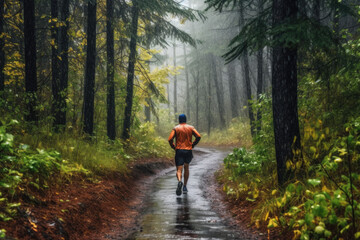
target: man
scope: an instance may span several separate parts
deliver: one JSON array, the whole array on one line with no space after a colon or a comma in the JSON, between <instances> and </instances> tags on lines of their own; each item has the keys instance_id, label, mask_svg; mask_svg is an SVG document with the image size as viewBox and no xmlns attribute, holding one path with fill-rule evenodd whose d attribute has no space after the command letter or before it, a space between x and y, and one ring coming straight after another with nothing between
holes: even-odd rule
<instances>
[{"instance_id":1,"label":"man","mask_svg":"<svg viewBox=\"0 0 360 240\"><path fill-rule=\"evenodd\" d=\"M193 157L192 153L192 149L197 145L201 138L200 134L197 131L193 126L186 124L186 114L179 114L179 125L172 129L168 140L171 147L176 151L175 157L176 169L177 167L176 175L178 180L178 184L176 192L177 195L180 196L183 190L184 194L187 193L187 188L186 186L188 181L189 175L189 165ZM182 182L182 172L184 166L184 185ZM192 135L196 138L194 142L192 142ZM176 138L176 143L173 142L174 138Z\"/></svg>"}]
</instances>

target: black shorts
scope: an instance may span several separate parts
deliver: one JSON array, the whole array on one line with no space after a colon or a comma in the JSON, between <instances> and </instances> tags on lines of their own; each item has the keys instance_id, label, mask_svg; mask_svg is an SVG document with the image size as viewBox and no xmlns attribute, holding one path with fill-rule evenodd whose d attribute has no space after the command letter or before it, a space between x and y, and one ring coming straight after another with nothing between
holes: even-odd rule
<instances>
[{"instance_id":1,"label":"black shorts","mask_svg":"<svg viewBox=\"0 0 360 240\"><path fill-rule=\"evenodd\" d=\"M181 166L185 163L189 164L191 161L193 157L192 150L187 150L177 149L176 152L175 156L175 160L176 166Z\"/></svg>"}]
</instances>

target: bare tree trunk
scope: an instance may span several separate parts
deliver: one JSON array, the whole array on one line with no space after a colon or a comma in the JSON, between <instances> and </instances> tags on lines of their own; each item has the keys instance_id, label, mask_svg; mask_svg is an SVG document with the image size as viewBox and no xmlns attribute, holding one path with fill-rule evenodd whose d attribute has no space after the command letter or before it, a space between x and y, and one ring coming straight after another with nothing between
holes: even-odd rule
<instances>
[{"instance_id":1,"label":"bare tree trunk","mask_svg":"<svg viewBox=\"0 0 360 240\"><path fill-rule=\"evenodd\" d=\"M292 176L291 170L286 168L286 161L293 161L294 156L293 151L300 149L300 135L298 118L297 97L297 49L295 45L291 48L280 45L273 48L272 81L273 117L274 121L275 148L276 154L278 179L279 185L283 186ZM282 23L290 18L295 19L297 15L297 1L277 0L273 0L273 26L275 26ZM277 35L273 38L280 38L282 35Z\"/></svg>"},{"instance_id":2,"label":"bare tree trunk","mask_svg":"<svg viewBox=\"0 0 360 240\"><path fill-rule=\"evenodd\" d=\"M211 74L209 70L209 74L207 82L208 86L207 93L208 102L207 109L208 110L207 113L208 124L207 128L207 132L208 136L210 136L211 130L212 121L211 116L211 101L212 103L211 98Z\"/></svg>"},{"instance_id":3,"label":"bare tree trunk","mask_svg":"<svg viewBox=\"0 0 360 240\"><path fill-rule=\"evenodd\" d=\"M319 21L320 19L320 12L321 0L314 0L313 3L312 15L315 20Z\"/></svg>"},{"instance_id":4,"label":"bare tree trunk","mask_svg":"<svg viewBox=\"0 0 360 240\"><path fill-rule=\"evenodd\" d=\"M167 102L169 114L169 120L171 120L170 115L171 110L170 107L170 87L168 83L167 85Z\"/></svg>"},{"instance_id":5,"label":"bare tree trunk","mask_svg":"<svg viewBox=\"0 0 360 240\"><path fill-rule=\"evenodd\" d=\"M190 91L189 80L188 67L187 58L186 47L184 43L183 46L184 54L185 68L186 86L186 113L189 120L190 118Z\"/></svg>"},{"instance_id":6,"label":"bare tree trunk","mask_svg":"<svg viewBox=\"0 0 360 240\"><path fill-rule=\"evenodd\" d=\"M130 48L130 52L128 69L127 88L126 105L125 110L125 114L123 130L122 139L127 140L125 139L129 139L130 135L131 120L132 110L133 99L134 75L136 59L137 32L138 27L138 23L139 11L137 0L133 0L132 15L131 33Z\"/></svg>"},{"instance_id":7,"label":"bare tree trunk","mask_svg":"<svg viewBox=\"0 0 360 240\"><path fill-rule=\"evenodd\" d=\"M242 59L243 61L243 68L245 83L246 88L247 104L248 109L249 113L250 125L251 130L251 134L254 138L255 134L254 123L254 116L252 108L250 102L252 100L251 91L251 84L250 79L248 53L247 49L245 49L243 53ZM243 25L244 25L245 22L244 17L244 10L242 5L241 3L240 10L240 24Z\"/></svg>"},{"instance_id":8,"label":"bare tree trunk","mask_svg":"<svg viewBox=\"0 0 360 240\"><path fill-rule=\"evenodd\" d=\"M5 62L5 56L4 49L5 43L3 35L4 31L4 0L0 0L0 91L4 91L5 76L4 72Z\"/></svg>"},{"instance_id":9,"label":"bare tree trunk","mask_svg":"<svg viewBox=\"0 0 360 240\"><path fill-rule=\"evenodd\" d=\"M66 124L66 119L67 105L66 100L67 96L68 80L68 51L69 39L68 34L69 24L69 10L70 4L69 0L63 0L60 12L60 20L64 25L60 27L59 32L60 41L59 44L61 61L58 62L60 70L59 74L60 90L59 105L60 109L58 114L58 118L56 122L55 121L56 125L61 126L64 128Z\"/></svg>"},{"instance_id":10,"label":"bare tree trunk","mask_svg":"<svg viewBox=\"0 0 360 240\"><path fill-rule=\"evenodd\" d=\"M97 5L96 0L88 2L87 15L87 52L85 73L84 100L84 131L86 134L93 135L94 110L95 80L95 74L96 52L96 7Z\"/></svg>"},{"instance_id":11,"label":"bare tree trunk","mask_svg":"<svg viewBox=\"0 0 360 240\"><path fill-rule=\"evenodd\" d=\"M199 126L199 81L199 70L197 70L197 72L196 76L194 72L192 72L192 75L194 80L196 93L195 96L195 116L196 120L195 125L198 130Z\"/></svg>"},{"instance_id":12,"label":"bare tree trunk","mask_svg":"<svg viewBox=\"0 0 360 240\"><path fill-rule=\"evenodd\" d=\"M211 55L211 65L213 73L213 77L215 85L216 92L217 98L220 121L220 128L223 129L226 127L225 114L224 107L224 103L223 99L222 92L220 85L221 84L218 79L216 64L216 60L214 55ZM220 70L221 72L221 69Z\"/></svg>"},{"instance_id":13,"label":"bare tree trunk","mask_svg":"<svg viewBox=\"0 0 360 240\"><path fill-rule=\"evenodd\" d=\"M35 23L35 0L23 0L24 8L24 34L25 56L25 87L28 99L27 104L27 112L25 113L25 117L26 121L31 122L38 122L38 114L36 109L37 105L37 81L36 58L36 46Z\"/></svg>"},{"instance_id":14,"label":"bare tree trunk","mask_svg":"<svg viewBox=\"0 0 360 240\"><path fill-rule=\"evenodd\" d=\"M52 81L52 92L53 96L52 103L52 114L54 119L53 126L55 131L58 132L59 128L57 123L59 118L59 113L61 109L60 104L60 97L61 93L60 90L59 67L59 52L58 54L59 43L58 39L59 31L57 26L58 18L58 0L51 0L51 39L52 45L51 49L52 53L51 61Z\"/></svg>"},{"instance_id":15,"label":"bare tree trunk","mask_svg":"<svg viewBox=\"0 0 360 240\"><path fill-rule=\"evenodd\" d=\"M263 92L263 49L261 48L257 53L257 101L260 102L260 96ZM257 130L258 132L261 131L262 119L261 121L262 117L261 109L260 108L257 112ZM258 15L259 17L263 10L263 0L259 0L258 5ZM258 24L259 29L263 30L264 28L263 24L260 20ZM262 39L258 39L258 41L262 42Z\"/></svg>"},{"instance_id":16,"label":"bare tree trunk","mask_svg":"<svg viewBox=\"0 0 360 240\"><path fill-rule=\"evenodd\" d=\"M115 140L116 136L115 115L115 95L114 72L114 29L113 25L114 17L113 19L114 11L114 5L113 0L107 0L106 2L107 20L106 24L107 36L107 135L111 140Z\"/></svg>"},{"instance_id":17,"label":"bare tree trunk","mask_svg":"<svg viewBox=\"0 0 360 240\"><path fill-rule=\"evenodd\" d=\"M178 121L177 116L177 76L175 73L174 78L174 108L175 122L177 122ZM173 58L174 66L176 69L176 45L174 41L173 48Z\"/></svg>"},{"instance_id":18,"label":"bare tree trunk","mask_svg":"<svg viewBox=\"0 0 360 240\"><path fill-rule=\"evenodd\" d=\"M235 62L233 61L228 64L227 63L228 79L229 90L230 96L231 110L231 114L232 118L235 118L239 116L238 107L239 98L238 97L238 92L237 88L236 77Z\"/></svg>"}]
</instances>

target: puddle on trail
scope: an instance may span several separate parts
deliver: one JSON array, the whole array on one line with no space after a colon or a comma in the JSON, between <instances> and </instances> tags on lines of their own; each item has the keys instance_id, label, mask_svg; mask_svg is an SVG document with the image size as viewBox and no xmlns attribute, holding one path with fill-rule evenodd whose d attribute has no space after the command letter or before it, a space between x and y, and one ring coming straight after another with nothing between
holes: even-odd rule
<instances>
[{"instance_id":1,"label":"puddle on trail","mask_svg":"<svg viewBox=\"0 0 360 240\"><path fill-rule=\"evenodd\" d=\"M152 191L147 198L147 207L141 219L141 226L140 231L132 235L129 239L134 239L138 240L145 239L247 239L227 227L215 212L211 208L210 202L204 197L203 186L207 182L202 179L207 172L216 170L228 152L219 151L219 150L200 149L202 154L197 154L194 150L194 158L190 166L190 176L188 184L188 194L183 194L178 197L175 193L177 182L175 175L175 170L169 172L165 175L160 177L154 181Z\"/></svg>"}]
</instances>

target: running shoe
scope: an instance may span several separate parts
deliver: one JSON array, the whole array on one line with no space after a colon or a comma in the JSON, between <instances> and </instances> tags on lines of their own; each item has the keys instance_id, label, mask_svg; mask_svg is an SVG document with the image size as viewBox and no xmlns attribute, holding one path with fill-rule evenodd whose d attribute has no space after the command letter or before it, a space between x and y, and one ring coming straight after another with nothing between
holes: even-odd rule
<instances>
[{"instance_id":1,"label":"running shoe","mask_svg":"<svg viewBox=\"0 0 360 240\"><path fill-rule=\"evenodd\" d=\"M186 186L184 184L183 189L183 194L186 194L188 191Z\"/></svg>"},{"instance_id":2,"label":"running shoe","mask_svg":"<svg viewBox=\"0 0 360 240\"><path fill-rule=\"evenodd\" d=\"M179 197L182 193L182 191L183 183L180 181L179 180L176 192L176 193Z\"/></svg>"}]
</instances>

